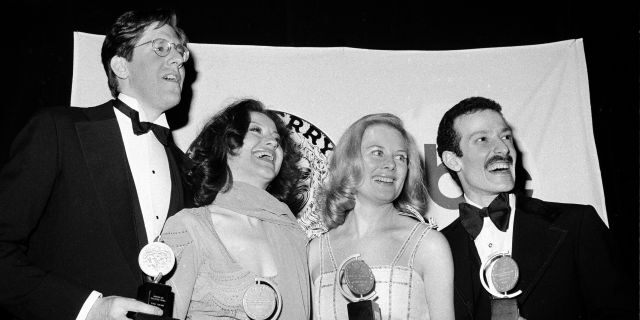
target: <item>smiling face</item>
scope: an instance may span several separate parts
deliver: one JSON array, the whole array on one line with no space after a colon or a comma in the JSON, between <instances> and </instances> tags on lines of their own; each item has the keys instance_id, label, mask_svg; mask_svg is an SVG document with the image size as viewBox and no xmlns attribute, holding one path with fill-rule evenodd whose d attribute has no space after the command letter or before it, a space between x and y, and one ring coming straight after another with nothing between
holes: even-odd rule
<instances>
[{"instance_id":1,"label":"smiling face","mask_svg":"<svg viewBox=\"0 0 640 320\"><path fill-rule=\"evenodd\" d=\"M258 112L250 112L251 121L246 134L243 140L243 145L238 149L234 150L235 155L229 154L227 162L232 173L233 181L240 181L265 189L269 184L279 173L283 159L283 150L279 143L280 139L275 123L266 115Z\"/></svg>"},{"instance_id":2,"label":"smiling face","mask_svg":"<svg viewBox=\"0 0 640 320\"><path fill-rule=\"evenodd\" d=\"M140 104L150 120L154 120L162 113L177 105L180 101L185 72L181 55L173 47L167 56L161 57L156 54L151 43L143 44L158 38L162 38L174 43L181 43L180 39L173 28L167 24L157 29L156 23L148 27L137 42L130 62L118 56L112 58L111 65L112 69L119 79L120 92L135 98Z\"/></svg>"},{"instance_id":3,"label":"smiling face","mask_svg":"<svg viewBox=\"0 0 640 320\"><path fill-rule=\"evenodd\" d=\"M484 110L458 116L454 122L454 127L460 139L461 158L450 151L444 151L443 160L448 167L457 172L464 192L470 199L480 205L487 206L500 192L507 192L513 189L515 181L515 168L516 154L511 129L500 113L492 110Z\"/></svg>"},{"instance_id":4,"label":"smiling face","mask_svg":"<svg viewBox=\"0 0 640 320\"><path fill-rule=\"evenodd\" d=\"M368 201L377 204L388 204L393 202L401 193L407 173L408 155L408 150L406 141L399 131L387 125L377 124L369 127L364 131L361 144L361 152L363 165L362 180L361 185L357 188L356 201Z\"/></svg>"}]
</instances>

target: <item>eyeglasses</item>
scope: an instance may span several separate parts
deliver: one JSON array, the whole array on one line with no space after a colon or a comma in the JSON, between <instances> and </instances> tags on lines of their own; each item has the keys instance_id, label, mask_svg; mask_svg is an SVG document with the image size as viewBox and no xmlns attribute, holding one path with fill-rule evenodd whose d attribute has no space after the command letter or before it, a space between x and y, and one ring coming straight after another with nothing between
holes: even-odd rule
<instances>
[{"instance_id":1,"label":"eyeglasses","mask_svg":"<svg viewBox=\"0 0 640 320\"><path fill-rule=\"evenodd\" d=\"M173 46L178 53L182 56L183 63L189 60L190 53L188 49L185 45L181 44L174 43L162 38L156 38L156 39L139 44L136 46L134 48L151 43L153 50L158 56L162 57L166 57L170 53Z\"/></svg>"}]
</instances>

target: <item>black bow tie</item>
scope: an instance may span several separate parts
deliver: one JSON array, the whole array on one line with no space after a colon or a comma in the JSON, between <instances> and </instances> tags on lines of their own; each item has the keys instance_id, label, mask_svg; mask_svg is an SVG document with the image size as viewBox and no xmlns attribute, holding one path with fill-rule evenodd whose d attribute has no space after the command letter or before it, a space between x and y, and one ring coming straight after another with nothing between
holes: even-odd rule
<instances>
[{"instance_id":1,"label":"black bow tie","mask_svg":"<svg viewBox=\"0 0 640 320\"><path fill-rule=\"evenodd\" d=\"M117 99L113 106L126 115L131 119L133 131L135 135L141 135L147 133L150 129L159 141L166 147L171 136L171 133L169 129L165 127L149 122L140 122L138 112Z\"/></svg>"},{"instance_id":2,"label":"black bow tie","mask_svg":"<svg viewBox=\"0 0 640 320\"><path fill-rule=\"evenodd\" d=\"M509 205L507 193L501 193L494 199L488 207L480 209L472 205L465 203L460 203L459 206L461 223L470 235L475 239L481 231L483 224L483 219L488 216L498 229L503 232L507 230L509 219L511 209Z\"/></svg>"}]
</instances>

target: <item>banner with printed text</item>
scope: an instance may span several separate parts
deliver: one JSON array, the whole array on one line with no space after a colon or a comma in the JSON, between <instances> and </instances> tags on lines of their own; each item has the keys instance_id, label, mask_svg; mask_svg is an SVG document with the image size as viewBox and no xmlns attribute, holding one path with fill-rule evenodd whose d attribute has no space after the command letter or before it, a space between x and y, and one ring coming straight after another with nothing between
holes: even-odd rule
<instances>
[{"instance_id":1,"label":"banner with printed text","mask_svg":"<svg viewBox=\"0 0 640 320\"><path fill-rule=\"evenodd\" d=\"M311 235L321 231L314 201L318 186L326 175L327 166L333 147L347 126L367 113L388 112L398 115L415 139L422 153L430 201L427 216L433 218L441 228L457 218L457 203L461 201L461 193L437 157L435 145L437 126L444 112L462 99L473 96L482 96L493 99L503 106L503 114L513 128L523 169L518 177L530 195L549 201L592 204L606 223L606 210L599 166L593 135L587 72L582 39L575 39L539 45L447 51L389 51L348 48L307 48L189 44L192 59L180 108L188 108L188 118L173 133L179 147L186 150L204 124L214 113L237 99L252 98L262 101L269 109L279 110L303 148L303 164L307 169L306 181L299 208L301 222ZM100 57L100 50L104 36L76 32L75 38L71 105L83 107L95 106L111 98Z\"/></svg>"}]
</instances>

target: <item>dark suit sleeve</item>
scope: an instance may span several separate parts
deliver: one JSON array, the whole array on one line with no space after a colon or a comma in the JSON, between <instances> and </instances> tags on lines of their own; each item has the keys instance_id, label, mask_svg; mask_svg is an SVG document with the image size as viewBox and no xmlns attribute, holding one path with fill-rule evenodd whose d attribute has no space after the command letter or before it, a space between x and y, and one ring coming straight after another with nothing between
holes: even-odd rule
<instances>
[{"instance_id":1,"label":"dark suit sleeve","mask_svg":"<svg viewBox=\"0 0 640 320\"><path fill-rule=\"evenodd\" d=\"M613 241L609 231L600 218L593 207L586 205L579 228L577 248L577 255L579 275L584 302L590 319L631 319L637 317L637 312L633 308L633 295L617 264L618 260L614 253Z\"/></svg>"},{"instance_id":2,"label":"dark suit sleeve","mask_svg":"<svg viewBox=\"0 0 640 320\"><path fill-rule=\"evenodd\" d=\"M12 146L9 160L0 173L0 305L21 318L30 319L74 319L91 290L82 288L38 267L28 257L30 235L36 229L44 214L56 214L45 210L59 175L61 157L59 153L61 140L59 136L58 124L51 112L41 112L33 118L19 134Z\"/></svg>"}]
</instances>

